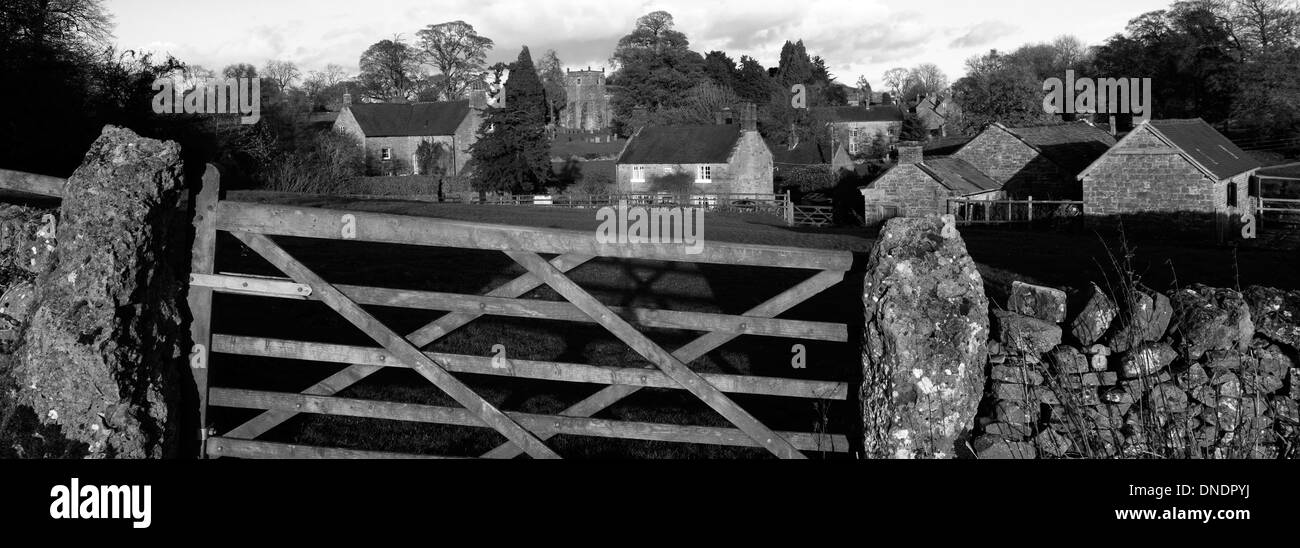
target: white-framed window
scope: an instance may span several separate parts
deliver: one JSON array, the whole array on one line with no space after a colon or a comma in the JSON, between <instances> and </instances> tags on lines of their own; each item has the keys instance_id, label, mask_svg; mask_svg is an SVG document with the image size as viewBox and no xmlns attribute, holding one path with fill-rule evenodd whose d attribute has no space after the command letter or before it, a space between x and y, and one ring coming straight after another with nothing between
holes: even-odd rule
<instances>
[{"instance_id":1,"label":"white-framed window","mask_svg":"<svg viewBox=\"0 0 1300 548\"><path fill-rule=\"evenodd\" d=\"M712 178L712 166L708 165L697 166L696 182L711 182Z\"/></svg>"},{"instance_id":2,"label":"white-framed window","mask_svg":"<svg viewBox=\"0 0 1300 548\"><path fill-rule=\"evenodd\" d=\"M392 148L381 148L381 159L386 160L392 160Z\"/></svg>"},{"instance_id":3,"label":"white-framed window","mask_svg":"<svg viewBox=\"0 0 1300 548\"><path fill-rule=\"evenodd\" d=\"M641 165L631 167L632 171L631 182L646 182L646 167Z\"/></svg>"}]
</instances>

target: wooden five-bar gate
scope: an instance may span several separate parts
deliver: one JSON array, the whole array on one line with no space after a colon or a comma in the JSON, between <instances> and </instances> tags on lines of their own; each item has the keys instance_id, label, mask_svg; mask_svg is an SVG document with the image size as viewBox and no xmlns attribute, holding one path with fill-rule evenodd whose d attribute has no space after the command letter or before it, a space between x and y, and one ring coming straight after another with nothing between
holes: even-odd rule
<instances>
[{"instance_id":1,"label":"wooden five-bar gate","mask_svg":"<svg viewBox=\"0 0 1300 548\"><path fill-rule=\"evenodd\" d=\"M736 404L728 394L756 394L824 400L847 400L848 383L695 372L687 365L742 334L847 343L846 324L782 319L777 316L840 282L852 264L851 253L709 242L700 254L686 254L684 246L669 244L610 245L597 243L595 234L363 212L218 200L219 173L210 165L197 198L189 305L193 314L191 366L200 392L203 450L206 457L422 457L427 456L288 444L257 439L299 413L360 417L491 428L509 440L480 456L505 459L524 453L539 459L559 456L545 441L560 434L765 448L781 458L805 458L804 451L848 452L847 438L839 434L775 431ZM565 274L597 257L803 269L813 273L797 285L739 315L606 306ZM501 251L528 271L482 296L331 284L275 243L274 236ZM596 323L651 362L656 369L614 367L513 359L503 368L490 357L428 352L421 349L485 315ZM379 344L375 348L210 333L213 292L320 301ZM208 386L209 353L296 359L349 365L297 394ZM500 410L456 377L458 373L608 385L554 416ZM724 417L734 428L695 426L597 419L592 416L645 387L686 390ZM336 394L386 367L413 369L460 404L460 408L342 398ZM217 231L226 231L284 273L287 278L214 273ZM449 312L405 336L381 323L363 304ZM211 431L207 412L213 407L262 410L258 416L224 432ZM704 334L670 352L635 327L695 330ZM568 302L520 298L540 286L548 286Z\"/></svg>"}]
</instances>

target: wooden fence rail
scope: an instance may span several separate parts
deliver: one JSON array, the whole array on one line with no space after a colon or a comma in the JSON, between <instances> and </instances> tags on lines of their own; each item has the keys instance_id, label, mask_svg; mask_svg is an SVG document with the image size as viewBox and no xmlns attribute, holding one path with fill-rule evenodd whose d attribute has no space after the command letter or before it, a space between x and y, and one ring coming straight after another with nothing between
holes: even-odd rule
<instances>
[{"instance_id":1,"label":"wooden fence rail","mask_svg":"<svg viewBox=\"0 0 1300 548\"><path fill-rule=\"evenodd\" d=\"M481 457L508 458L525 453L538 459L559 457L545 441L559 434L764 448L782 458L805 458L804 451L848 452L845 435L773 430L737 404L728 394L753 394L817 400L848 400L850 386L841 382L696 372L687 365L741 335L845 343L849 340L847 324L785 319L777 316L842 281L854 258L847 252L708 242L700 254L687 254L684 246L671 244L598 244L594 233L486 224L387 214L217 200L218 175L211 165L199 198L190 303L194 318L192 366L203 397L203 422L208 425L208 407L262 410L257 416L222 433L204 429L203 455L260 458L381 458L425 456L268 442L256 438L300 413L371 418L490 428L508 440ZM806 280L739 315L604 305L567 276L568 272L597 257L802 269L813 272ZM330 283L279 246L271 236L444 247L503 252L528 272L481 296ZM503 366L490 357L424 351L432 343L479 318L488 315L598 324L655 366L651 369L512 359ZM322 302L379 344L368 347L211 333L210 322L213 292ZM298 394L208 386L208 353L348 365ZM497 409L456 377L467 374L605 385L601 390L552 416ZM728 428L596 419L593 415L645 387L687 391L732 423ZM462 406L452 407L369 401L338 397L338 393L386 367L415 370ZM271 277L213 271L216 231L226 231L288 276ZM445 315L412 332L400 335L367 312L363 305L441 311ZM671 352L641 333L640 328L702 331L696 339ZM520 298L544 284L566 299L562 302Z\"/></svg>"},{"instance_id":2,"label":"wooden fence rail","mask_svg":"<svg viewBox=\"0 0 1300 548\"><path fill-rule=\"evenodd\" d=\"M1300 199L1260 198L1257 210L1257 214L1261 228L1266 223L1270 225L1300 225Z\"/></svg>"},{"instance_id":3,"label":"wooden fence rail","mask_svg":"<svg viewBox=\"0 0 1300 548\"><path fill-rule=\"evenodd\" d=\"M948 199L946 203L946 213L954 215L958 225L1025 223L1055 219L1079 218L1084 214L1084 202L1064 200L1034 200L1031 195L1027 200L988 200L953 198Z\"/></svg>"}]
</instances>

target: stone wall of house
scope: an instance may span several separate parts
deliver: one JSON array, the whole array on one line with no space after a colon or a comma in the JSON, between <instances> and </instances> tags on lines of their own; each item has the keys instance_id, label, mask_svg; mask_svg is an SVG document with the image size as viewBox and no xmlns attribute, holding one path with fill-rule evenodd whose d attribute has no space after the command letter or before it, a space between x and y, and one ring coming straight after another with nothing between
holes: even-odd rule
<instances>
[{"instance_id":1,"label":"stone wall of house","mask_svg":"<svg viewBox=\"0 0 1300 548\"><path fill-rule=\"evenodd\" d=\"M896 207L898 216L913 216L934 215L946 213L946 199L950 193L914 164L898 164L883 174L868 187L861 189L868 215L872 216L872 211L884 207ZM874 216L879 217L880 211Z\"/></svg>"},{"instance_id":2,"label":"stone wall of house","mask_svg":"<svg viewBox=\"0 0 1300 548\"><path fill-rule=\"evenodd\" d=\"M851 150L856 146L856 153L860 154L865 152L875 139L877 134L884 134L886 145L891 145L897 142L901 129L901 122L878 121L870 122L834 122L831 127L832 137L835 143L839 143L847 150Z\"/></svg>"},{"instance_id":3,"label":"stone wall of house","mask_svg":"<svg viewBox=\"0 0 1300 548\"><path fill-rule=\"evenodd\" d=\"M741 134L727 164L644 164L646 171L646 180L642 182L632 182L633 164L617 164L616 169L617 188L620 193L652 192L653 177L676 173L696 174L700 165L711 165L711 183L693 183L692 192L698 194L723 194L728 193L751 194L775 193L773 175L774 164L770 150L756 131L746 131Z\"/></svg>"},{"instance_id":4,"label":"stone wall of house","mask_svg":"<svg viewBox=\"0 0 1300 548\"><path fill-rule=\"evenodd\" d=\"M1188 213L1212 214L1225 210L1227 193L1226 184L1212 180L1181 156L1176 149L1159 140L1145 128L1139 128L1136 133L1126 138L1121 148L1103 157L1082 180L1083 198L1089 215L1169 214L1185 218L1199 217ZM1119 150L1136 153L1130 154L1115 153Z\"/></svg>"},{"instance_id":5,"label":"stone wall of house","mask_svg":"<svg viewBox=\"0 0 1300 548\"><path fill-rule=\"evenodd\" d=\"M1069 174L1062 173L1058 167L1019 138L1003 129L991 126L961 148L952 156L965 160L1001 184L1009 199L1025 199L1031 195L1036 199L1076 199L1080 196L1078 186Z\"/></svg>"}]
</instances>

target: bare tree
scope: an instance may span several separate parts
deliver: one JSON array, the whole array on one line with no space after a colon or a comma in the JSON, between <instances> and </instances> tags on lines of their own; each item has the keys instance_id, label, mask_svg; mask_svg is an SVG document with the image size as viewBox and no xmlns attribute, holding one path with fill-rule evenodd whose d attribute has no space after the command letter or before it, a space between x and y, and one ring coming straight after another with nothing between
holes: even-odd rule
<instances>
[{"instance_id":1,"label":"bare tree","mask_svg":"<svg viewBox=\"0 0 1300 548\"><path fill-rule=\"evenodd\" d=\"M1297 15L1297 3L1293 0L1233 0L1230 17L1240 35L1245 47L1255 53L1268 53L1279 47L1293 45L1297 35L1297 25L1300 21Z\"/></svg>"},{"instance_id":2,"label":"bare tree","mask_svg":"<svg viewBox=\"0 0 1300 548\"><path fill-rule=\"evenodd\" d=\"M891 68L883 74L883 81L887 89L895 96L900 95L907 80L909 72L906 68Z\"/></svg>"},{"instance_id":3,"label":"bare tree","mask_svg":"<svg viewBox=\"0 0 1300 548\"><path fill-rule=\"evenodd\" d=\"M263 76L276 83L280 90L286 90L290 88L296 80L300 79L301 73L297 66L292 61L276 60L269 60L263 71Z\"/></svg>"},{"instance_id":4,"label":"bare tree","mask_svg":"<svg viewBox=\"0 0 1300 548\"><path fill-rule=\"evenodd\" d=\"M433 67L443 77L440 82L443 99L454 100L462 96L472 83L480 78L485 66L487 53L492 49L494 43L491 39L479 35L471 25L461 20L429 26L416 33L420 40L419 47L423 62Z\"/></svg>"}]
</instances>

